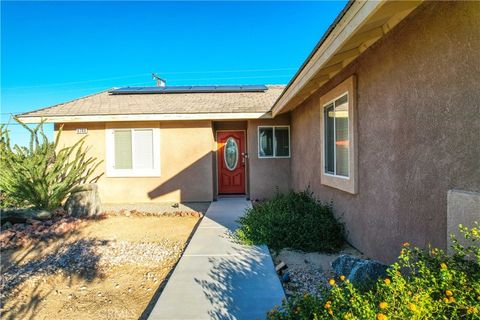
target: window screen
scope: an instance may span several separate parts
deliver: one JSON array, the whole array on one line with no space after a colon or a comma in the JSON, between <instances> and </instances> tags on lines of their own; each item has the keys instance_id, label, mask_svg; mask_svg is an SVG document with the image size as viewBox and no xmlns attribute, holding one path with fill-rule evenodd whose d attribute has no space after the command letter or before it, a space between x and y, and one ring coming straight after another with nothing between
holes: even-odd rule
<instances>
[{"instance_id":1,"label":"window screen","mask_svg":"<svg viewBox=\"0 0 480 320\"><path fill-rule=\"evenodd\" d=\"M132 162L132 133L129 129L127 130L114 130L114 136L115 154L114 152L115 160L115 169L133 169Z\"/></svg>"},{"instance_id":2,"label":"window screen","mask_svg":"<svg viewBox=\"0 0 480 320\"><path fill-rule=\"evenodd\" d=\"M154 156L153 133L153 129L116 129L114 132L114 159L115 169L154 169Z\"/></svg>"}]
</instances>

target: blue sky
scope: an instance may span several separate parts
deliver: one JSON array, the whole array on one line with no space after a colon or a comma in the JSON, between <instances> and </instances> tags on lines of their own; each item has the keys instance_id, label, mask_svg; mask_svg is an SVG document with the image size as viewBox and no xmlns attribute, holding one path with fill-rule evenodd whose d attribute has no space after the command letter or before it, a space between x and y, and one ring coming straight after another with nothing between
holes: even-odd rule
<instances>
[{"instance_id":1,"label":"blue sky","mask_svg":"<svg viewBox=\"0 0 480 320\"><path fill-rule=\"evenodd\" d=\"M118 86L154 85L150 73L155 72L167 80L167 85L228 84L286 84L291 78L347 1L315 2L91 2L9 2L1 1L1 123L7 122L11 113L19 113L47 106ZM20 126L14 124L11 128L12 141L21 144L27 143L27 136Z\"/></svg>"}]
</instances>

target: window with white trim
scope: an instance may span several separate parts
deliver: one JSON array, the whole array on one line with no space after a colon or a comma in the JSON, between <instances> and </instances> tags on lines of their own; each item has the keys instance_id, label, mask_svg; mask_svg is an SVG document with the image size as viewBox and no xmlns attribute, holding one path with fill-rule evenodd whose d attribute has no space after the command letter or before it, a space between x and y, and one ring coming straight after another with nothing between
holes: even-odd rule
<instances>
[{"instance_id":1,"label":"window with white trim","mask_svg":"<svg viewBox=\"0 0 480 320\"><path fill-rule=\"evenodd\" d=\"M290 126L258 126L258 158L286 158L290 157Z\"/></svg>"},{"instance_id":2,"label":"window with white trim","mask_svg":"<svg viewBox=\"0 0 480 320\"><path fill-rule=\"evenodd\" d=\"M324 106L324 154L325 152L324 172L328 174L345 177L349 177L349 127L348 104L348 93L346 93Z\"/></svg>"},{"instance_id":3,"label":"window with white trim","mask_svg":"<svg viewBox=\"0 0 480 320\"><path fill-rule=\"evenodd\" d=\"M356 132L357 128L356 119L356 109L355 92L356 80L355 76L351 76L331 90L323 95L320 99L321 113L320 111L321 119L320 123L321 129L321 184L325 185L353 194L357 194L358 178L357 145Z\"/></svg>"},{"instance_id":4,"label":"window with white trim","mask_svg":"<svg viewBox=\"0 0 480 320\"><path fill-rule=\"evenodd\" d=\"M107 129L107 176L116 177L130 177L153 176L160 176L160 150L159 128L116 128L114 129Z\"/></svg>"}]
</instances>

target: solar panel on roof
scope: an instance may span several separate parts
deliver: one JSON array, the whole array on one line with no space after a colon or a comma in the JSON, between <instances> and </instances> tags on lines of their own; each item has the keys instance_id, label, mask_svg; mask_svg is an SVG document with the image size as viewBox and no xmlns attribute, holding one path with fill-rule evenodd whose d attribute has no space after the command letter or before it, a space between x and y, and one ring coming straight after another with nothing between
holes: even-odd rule
<instances>
[{"instance_id":1,"label":"solar panel on roof","mask_svg":"<svg viewBox=\"0 0 480 320\"><path fill-rule=\"evenodd\" d=\"M124 87L116 89L110 90L109 93L114 94L152 94L175 93L218 93L241 92L263 92L269 89L264 85L244 85L238 86L226 85L224 86L178 86L156 87Z\"/></svg>"}]
</instances>

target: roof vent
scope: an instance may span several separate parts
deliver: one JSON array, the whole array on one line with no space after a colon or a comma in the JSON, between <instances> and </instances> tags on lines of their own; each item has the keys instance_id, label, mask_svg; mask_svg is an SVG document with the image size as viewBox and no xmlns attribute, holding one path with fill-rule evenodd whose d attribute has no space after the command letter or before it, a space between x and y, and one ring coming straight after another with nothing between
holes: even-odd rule
<instances>
[{"instance_id":1,"label":"roof vent","mask_svg":"<svg viewBox=\"0 0 480 320\"><path fill-rule=\"evenodd\" d=\"M166 80L163 79L158 76L157 74L153 73L152 72L152 76L153 80L156 80L156 86L159 87L166 87Z\"/></svg>"}]
</instances>

